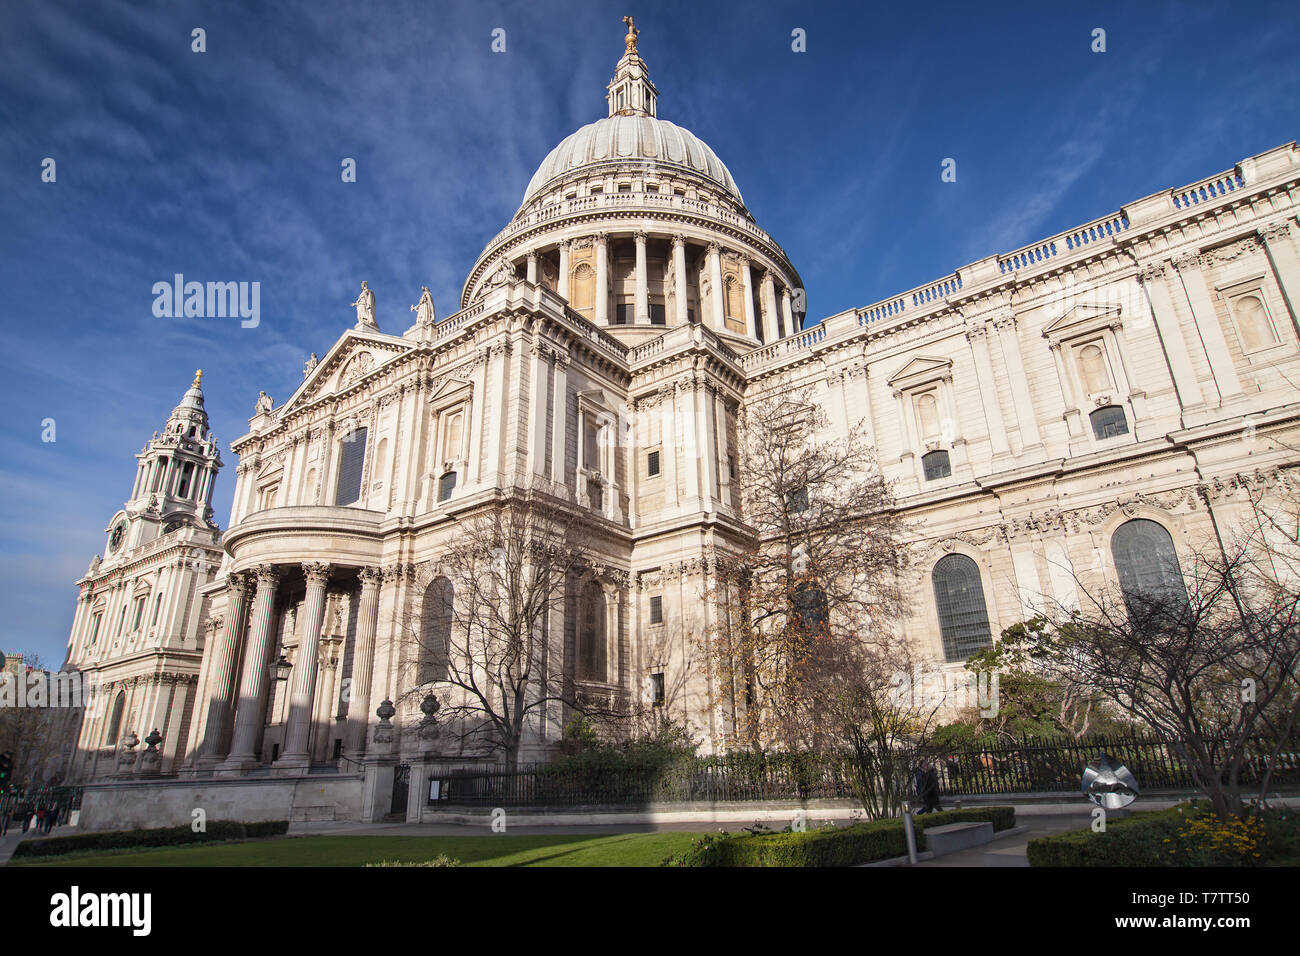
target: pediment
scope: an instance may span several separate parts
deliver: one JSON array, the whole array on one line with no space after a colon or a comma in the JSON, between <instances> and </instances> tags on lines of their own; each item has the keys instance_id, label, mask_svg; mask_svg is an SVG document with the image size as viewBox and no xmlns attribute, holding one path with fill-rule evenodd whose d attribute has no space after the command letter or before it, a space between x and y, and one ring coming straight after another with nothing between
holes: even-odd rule
<instances>
[{"instance_id":1,"label":"pediment","mask_svg":"<svg viewBox=\"0 0 1300 956\"><path fill-rule=\"evenodd\" d=\"M448 406L453 405L457 402L471 397L473 393L473 383L467 380L453 377L449 377L438 387L428 399L429 403L438 406Z\"/></svg>"},{"instance_id":2,"label":"pediment","mask_svg":"<svg viewBox=\"0 0 1300 956\"><path fill-rule=\"evenodd\" d=\"M1043 330L1043 336L1052 341L1090 333L1102 328L1111 327L1120 324L1122 311L1121 306L1117 304L1103 304L1079 303L1068 310L1060 317Z\"/></svg>"},{"instance_id":3,"label":"pediment","mask_svg":"<svg viewBox=\"0 0 1300 956\"><path fill-rule=\"evenodd\" d=\"M380 370L414 347L409 341L397 336L352 329L344 334L309 373L299 387L280 410L282 416L329 394L349 388Z\"/></svg>"},{"instance_id":4,"label":"pediment","mask_svg":"<svg viewBox=\"0 0 1300 956\"><path fill-rule=\"evenodd\" d=\"M887 380L887 384L894 388L916 385L936 379L952 377L952 359L930 356L918 355L913 357Z\"/></svg>"},{"instance_id":5,"label":"pediment","mask_svg":"<svg viewBox=\"0 0 1300 956\"><path fill-rule=\"evenodd\" d=\"M611 414L615 414L615 405L611 402L603 389L593 388L577 392L578 403L593 409L603 411Z\"/></svg>"}]
</instances>

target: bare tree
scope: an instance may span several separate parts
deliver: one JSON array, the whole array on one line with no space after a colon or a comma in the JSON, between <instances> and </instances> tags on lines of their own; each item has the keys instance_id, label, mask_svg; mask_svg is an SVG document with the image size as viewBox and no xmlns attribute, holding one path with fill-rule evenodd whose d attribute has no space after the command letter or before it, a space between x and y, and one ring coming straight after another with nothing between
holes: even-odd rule
<instances>
[{"instance_id":1,"label":"bare tree","mask_svg":"<svg viewBox=\"0 0 1300 956\"><path fill-rule=\"evenodd\" d=\"M617 702L583 695L565 658L565 640L554 624L566 614L570 593L594 571L583 525L561 506L530 496L458 523L449 547L434 564L421 571L403 622L414 677L404 698L417 701L433 691L439 699L438 721L444 748L452 740L460 752L497 757L512 769L530 736L539 741L549 725L560 725L574 712L603 720L617 716Z\"/></svg>"},{"instance_id":2,"label":"bare tree","mask_svg":"<svg viewBox=\"0 0 1300 956\"><path fill-rule=\"evenodd\" d=\"M828 437L828 418L807 391L751 402L743 413L739 431L739 512L750 533L742 547L719 562L717 625L703 636L702 649L714 676L714 703L735 714L734 738L751 748L820 749L832 743L837 727L825 692L829 678L862 663L852 651L860 642L885 642L903 605L899 576L906 564L902 538L904 528L862 422L836 437Z\"/></svg>"},{"instance_id":3,"label":"bare tree","mask_svg":"<svg viewBox=\"0 0 1300 956\"><path fill-rule=\"evenodd\" d=\"M1294 586L1274 574L1267 541L1247 533L1232 543L1221 539L1193 552L1180 582L1143 590L1081 586L1083 609L1057 612L1034 653L1050 670L1096 689L1124 710L1174 742L1198 787L1205 791L1222 820L1242 812L1243 771L1263 768L1258 793L1263 800L1280 753L1293 750L1300 697L1296 668L1300 663L1300 599Z\"/></svg>"}]
</instances>

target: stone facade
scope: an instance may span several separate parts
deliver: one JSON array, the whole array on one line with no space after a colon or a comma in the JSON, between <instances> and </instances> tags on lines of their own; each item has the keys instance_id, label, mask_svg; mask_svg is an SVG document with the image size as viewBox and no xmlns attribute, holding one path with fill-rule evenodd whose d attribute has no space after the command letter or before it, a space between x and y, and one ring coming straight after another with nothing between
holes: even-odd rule
<instances>
[{"instance_id":1,"label":"stone facade","mask_svg":"<svg viewBox=\"0 0 1300 956\"><path fill-rule=\"evenodd\" d=\"M803 326L801 280L777 243L755 223L725 165L692 134L657 118L657 93L632 41L609 86L609 116L571 135L543 162L512 222L486 246L465 282L459 311L438 321L427 290L402 334L382 332L362 313L283 403L261 402L247 434L235 441L237 484L220 574L194 588L197 700L180 753L195 774L300 773L325 760L422 757L420 741L399 732L376 749L374 709L383 701L399 701L394 727L412 729L421 715L404 697L412 670L401 632L403 609L419 601L417 567L435 564L460 519L496 507L504 497L527 489L587 514L601 531L591 542L602 611L605 672L583 676L584 690L631 702L663 674L664 710L713 748L732 717L706 707L707 677L692 661L691 639L710 625L709 584L717 556L745 538L733 478L738 412L757 397L809 388L837 430L863 420L917 538L914 615L898 625L925 653L958 666L936 604L933 568L954 553L975 563L989 638L1049 601L1077 602L1076 576L1117 576L1109 538L1125 521L1145 517L1166 529L1180 555L1249 514L1243 487L1283 482L1300 446L1300 224L1300 152L1293 143L1244 160L1229 172L1138 200L1109 215L1021 250L980 260L920 288ZM567 651L554 666L573 669L579 623L556 614ZM541 727L523 759L545 757L557 738L559 718ZM276 682L270 668L284 654L292 679ZM383 799L367 793L368 818Z\"/></svg>"},{"instance_id":2,"label":"stone facade","mask_svg":"<svg viewBox=\"0 0 1300 956\"><path fill-rule=\"evenodd\" d=\"M137 474L129 501L108 521L105 557L95 556L85 576L77 582L80 593L63 669L81 672L88 697L70 779L89 779L108 774L173 772L185 758L209 613L199 589L211 582L224 557L210 502L215 479L222 464L216 438L210 433L199 373L163 427L139 452ZM143 760L136 762L136 746L156 729L163 739L160 745L138 747Z\"/></svg>"}]
</instances>

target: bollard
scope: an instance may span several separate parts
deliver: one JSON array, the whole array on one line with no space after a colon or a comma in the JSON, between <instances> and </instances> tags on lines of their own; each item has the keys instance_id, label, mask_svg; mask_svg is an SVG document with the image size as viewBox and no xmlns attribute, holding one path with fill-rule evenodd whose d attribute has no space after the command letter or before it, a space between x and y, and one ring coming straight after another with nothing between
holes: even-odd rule
<instances>
[{"instance_id":1,"label":"bollard","mask_svg":"<svg viewBox=\"0 0 1300 956\"><path fill-rule=\"evenodd\" d=\"M910 864L915 865L918 863L915 834L913 824L912 812L909 805L904 810L903 819L909 859Z\"/></svg>"}]
</instances>

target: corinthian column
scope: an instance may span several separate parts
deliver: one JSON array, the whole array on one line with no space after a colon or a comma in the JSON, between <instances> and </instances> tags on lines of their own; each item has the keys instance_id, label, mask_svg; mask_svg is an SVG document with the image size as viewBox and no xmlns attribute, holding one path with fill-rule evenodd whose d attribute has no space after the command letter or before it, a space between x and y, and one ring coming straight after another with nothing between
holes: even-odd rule
<instances>
[{"instance_id":1,"label":"corinthian column","mask_svg":"<svg viewBox=\"0 0 1300 956\"><path fill-rule=\"evenodd\" d=\"M637 232L635 236L635 309L634 324L649 324L648 281L647 250L647 235L643 232Z\"/></svg>"},{"instance_id":2,"label":"corinthian column","mask_svg":"<svg viewBox=\"0 0 1300 956\"><path fill-rule=\"evenodd\" d=\"M227 579L229 597L224 621L216 630L212 654L212 670L205 703L206 719L199 760L199 766L214 766L224 758L224 745L228 737L231 699L235 684L239 652L247 622L248 597L252 584L244 574L230 574Z\"/></svg>"},{"instance_id":3,"label":"corinthian column","mask_svg":"<svg viewBox=\"0 0 1300 956\"><path fill-rule=\"evenodd\" d=\"M607 237L603 233L596 236L596 278L595 301L595 320L598 325L605 326L609 325L608 307L610 290L608 260L608 246Z\"/></svg>"},{"instance_id":4,"label":"corinthian column","mask_svg":"<svg viewBox=\"0 0 1300 956\"><path fill-rule=\"evenodd\" d=\"M379 568L363 567L359 573L361 587L353 661L353 670L349 693L345 742L346 753L358 758L365 751L366 732L370 711L370 692L372 680L379 600L382 574Z\"/></svg>"},{"instance_id":5,"label":"corinthian column","mask_svg":"<svg viewBox=\"0 0 1300 956\"><path fill-rule=\"evenodd\" d=\"M685 254L685 238L679 234L672 237L675 290L675 325L687 325L689 320L686 265Z\"/></svg>"},{"instance_id":6,"label":"corinthian column","mask_svg":"<svg viewBox=\"0 0 1300 956\"><path fill-rule=\"evenodd\" d=\"M725 329L725 318L721 268L720 247L715 243L710 243L708 247L708 265L711 289L711 310L713 321L713 328L720 330Z\"/></svg>"},{"instance_id":7,"label":"corinthian column","mask_svg":"<svg viewBox=\"0 0 1300 956\"><path fill-rule=\"evenodd\" d=\"M566 239L559 244L559 259L558 294L567 301L569 297L569 253L570 243Z\"/></svg>"},{"instance_id":8,"label":"corinthian column","mask_svg":"<svg viewBox=\"0 0 1300 956\"><path fill-rule=\"evenodd\" d=\"M269 668L274 647L274 606L279 573L273 565L260 565L255 572L257 581L252 613L252 620L244 662L230 755L222 765L222 769L239 770L255 765L257 761L255 752L259 732L262 728Z\"/></svg>"},{"instance_id":9,"label":"corinthian column","mask_svg":"<svg viewBox=\"0 0 1300 956\"><path fill-rule=\"evenodd\" d=\"M307 766L311 763L308 751L311 717L315 697L320 633L324 621L326 586L332 569L328 563L306 563L302 565L307 583L303 612L304 624L301 634L293 676L284 748L277 765L286 767Z\"/></svg>"},{"instance_id":10,"label":"corinthian column","mask_svg":"<svg viewBox=\"0 0 1300 956\"><path fill-rule=\"evenodd\" d=\"M750 263L748 259L741 259L741 272L743 285L744 307L744 313L746 325L746 333L752 337L757 337L756 319L754 310L752 281Z\"/></svg>"}]
</instances>

